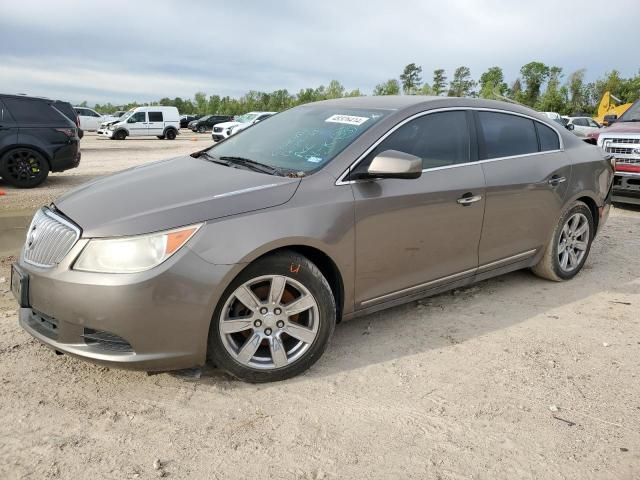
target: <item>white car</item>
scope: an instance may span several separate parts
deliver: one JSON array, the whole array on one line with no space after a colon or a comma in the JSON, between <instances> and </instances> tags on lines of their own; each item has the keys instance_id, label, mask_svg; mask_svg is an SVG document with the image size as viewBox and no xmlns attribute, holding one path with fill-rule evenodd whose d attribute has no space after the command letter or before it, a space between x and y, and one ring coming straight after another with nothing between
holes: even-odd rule
<instances>
[{"instance_id":1,"label":"white car","mask_svg":"<svg viewBox=\"0 0 640 480\"><path fill-rule=\"evenodd\" d=\"M160 139L174 140L179 133L180 125L180 115L176 107L170 106L148 106L134 108L123 115L119 118L111 121L103 122L96 133L111 139L123 140L127 137L142 136L155 136Z\"/></svg>"},{"instance_id":2,"label":"white car","mask_svg":"<svg viewBox=\"0 0 640 480\"><path fill-rule=\"evenodd\" d=\"M76 106L74 109L78 116L80 124L80 128L85 131L96 131L102 122L104 122L107 118L94 110L90 108L84 107L80 107Z\"/></svg>"},{"instance_id":3,"label":"white car","mask_svg":"<svg viewBox=\"0 0 640 480\"><path fill-rule=\"evenodd\" d=\"M213 127L212 134L212 139L215 141L220 141L248 127L273 115L278 112L250 112L235 118L234 122L226 122L217 124Z\"/></svg>"},{"instance_id":4,"label":"white car","mask_svg":"<svg viewBox=\"0 0 640 480\"><path fill-rule=\"evenodd\" d=\"M568 124L574 126L573 133L581 137L586 137L588 134L601 128L599 124L591 118L586 116L584 117L568 117Z\"/></svg>"}]
</instances>

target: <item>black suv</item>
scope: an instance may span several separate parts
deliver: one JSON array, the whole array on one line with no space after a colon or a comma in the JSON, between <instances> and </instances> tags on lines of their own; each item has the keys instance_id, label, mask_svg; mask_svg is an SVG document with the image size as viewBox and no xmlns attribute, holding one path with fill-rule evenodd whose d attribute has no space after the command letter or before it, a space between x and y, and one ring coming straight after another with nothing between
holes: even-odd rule
<instances>
[{"instance_id":1,"label":"black suv","mask_svg":"<svg viewBox=\"0 0 640 480\"><path fill-rule=\"evenodd\" d=\"M204 133L211 130L215 124L226 122L233 121L233 116L219 115L208 115L191 124L191 129L195 132Z\"/></svg>"},{"instance_id":2,"label":"black suv","mask_svg":"<svg viewBox=\"0 0 640 480\"><path fill-rule=\"evenodd\" d=\"M180 119L180 128L187 128L190 122L200 119L203 115L183 115Z\"/></svg>"},{"instance_id":3,"label":"black suv","mask_svg":"<svg viewBox=\"0 0 640 480\"><path fill-rule=\"evenodd\" d=\"M58 172L77 167L80 161L80 142L77 125L60 110L65 102L33 97L0 94L0 177L6 182L19 188L30 188L40 185L47 177L50 172Z\"/></svg>"}]
</instances>

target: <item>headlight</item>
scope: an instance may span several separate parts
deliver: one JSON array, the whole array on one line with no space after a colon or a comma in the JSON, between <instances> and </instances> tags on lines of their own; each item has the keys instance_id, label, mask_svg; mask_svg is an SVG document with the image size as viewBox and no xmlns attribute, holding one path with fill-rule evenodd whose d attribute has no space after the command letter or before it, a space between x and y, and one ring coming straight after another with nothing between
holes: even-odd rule
<instances>
[{"instance_id":1,"label":"headlight","mask_svg":"<svg viewBox=\"0 0 640 480\"><path fill-rule=\"evenodd\" d=\"M168 231L145 235L111 239L93 239L88 242L76 261L73 268L76 270L105 273L134 273L148 270L161 264L181 248L195 234L202 224L198 224Z\"/></svg>"},{"instance_id":2,"label":"headlight","mask_svg":"<svg viewBox=\"0 0 640 480\"><path fill-rule=\"evenodd\" d=\"M112 131L115 130L116 126L115 124L111 124L113 125L109 125L108 128L108 129Z\"/></svg>"}]
</instances>

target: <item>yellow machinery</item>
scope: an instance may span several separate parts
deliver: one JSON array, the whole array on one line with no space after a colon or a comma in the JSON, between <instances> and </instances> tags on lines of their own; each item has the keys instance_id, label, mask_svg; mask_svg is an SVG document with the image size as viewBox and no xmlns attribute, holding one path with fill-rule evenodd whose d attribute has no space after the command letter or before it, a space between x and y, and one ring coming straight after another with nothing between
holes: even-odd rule
<instances>
[{"instance_id":1,"label":"yellow machinery","mask_svg":"<svg viewBox=\"0 0 640 480\"><path fill-rule=\"evenodd\" d=\"M614 96L608 91L606 91L603 96L599 105L597 115L593 119L600 124L604 125L608 125L604 117L610 115L615 115L619 118L624 112L632 106L632 103L621 104L621 100Z\"/></svg>"}]
</instances>

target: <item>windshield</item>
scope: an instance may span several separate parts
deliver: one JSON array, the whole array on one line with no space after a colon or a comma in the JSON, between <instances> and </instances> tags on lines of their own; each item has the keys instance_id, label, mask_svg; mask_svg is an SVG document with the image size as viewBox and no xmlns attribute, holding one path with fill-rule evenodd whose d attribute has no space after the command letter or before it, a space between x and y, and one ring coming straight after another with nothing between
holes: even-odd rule
<instances>
[{"instance_id":1,"label":"windshield","mask_svg":"<svg viewBox=\"0 0 640 480\"><path fill-rule=\"evenodd\" d=\"M638 100L619 118L618 122L640 122L640 100Z\"/></svg>"},{"instance_id":2,"label":"windshield","mask_svg":"<svg viewBox=\"0 0 640 480\"><path fill-rule=\"evenodd\" d=\"M122 116L118 118L123 121L127 120L134 112L135 109L131 109L122 115Z\"/></svg>"},{"instance_id":3,"label":"windshield","mask_svg":"<svg viewBox=\"0 0 640 480\"><path fill-rule=\"evenodd\" d=\"M241 123L247 123L252 121L256 118L257 118L259 114L255 113L249 113L236 117L234 121Z\"/></svg>"},{"instance_id":4,"label":"windshield","mask_svg":"<svg viewBox=\"0 0 640 480\"><path fill-rule=\"evenodd\" d=\"M201 121L209 119L209 118L213 116L211 115L206 115L204 116L199 118L200 121L201 119Z\"/></svg>"},{"instance_id":5,"label":"windshield","mask_svg":"<svg viewBox=\"0 0 640 480\"><path fill-rule=\"evenodd\" d=\"M294 108L273 116L268 121L260 122L211 148L208 153L216 158L229 157L242 157L273 167L290 171L307 173L320 169L364 132L388 114L388 110L369 110L320 105L305 105Z\"/></svg>"}]
</instances>

